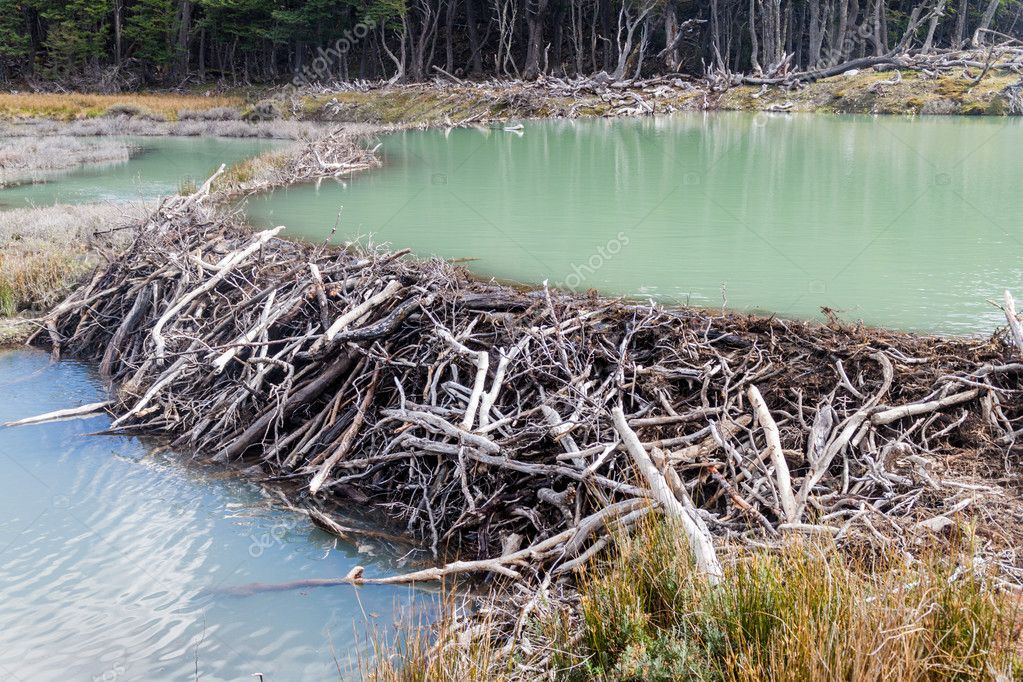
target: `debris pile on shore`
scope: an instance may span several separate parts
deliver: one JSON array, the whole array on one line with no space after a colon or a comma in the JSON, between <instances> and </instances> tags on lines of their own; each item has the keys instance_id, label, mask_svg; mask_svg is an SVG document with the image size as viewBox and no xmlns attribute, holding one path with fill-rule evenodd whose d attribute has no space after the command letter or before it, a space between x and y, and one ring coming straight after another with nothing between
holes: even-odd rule
<instances>
[{"instance_id":1,"label":"debris pile on shore","mask_svg":"<svg viewBox=\"0 0 1023 682\"><path fill-rule=\"evenodd\" d=\"M340 505L381 509L433 555L485 559L459 562L460 570L518 576L531 567L565 573L601 549L614 528L627 527L655 508L679 518L700 564L711 577L718 570L714 547L732 543L777 543L786 532L827 533L841 543L911 552L918 533L942 531L955 513L980 507L995 515L1008 494L992 482L1017 462L1023 430L1019 352L1004 335L982 340L932 338L877 330L658 306L547 290L523 291L476 279L442 261L405 259L403 254L292 243L279 237L282 228L251 234L207 206L208 183L195 196L170 198L139 230L133 246L52 311L39 338L57 353L95 359L116 389L112 433L165 433L175 446L220 461L259 463L268 477L300 483L306 495ZM1017 564L1007 529L987 528L980 538L1010 573Z\"/></svg>"}]
</instances>

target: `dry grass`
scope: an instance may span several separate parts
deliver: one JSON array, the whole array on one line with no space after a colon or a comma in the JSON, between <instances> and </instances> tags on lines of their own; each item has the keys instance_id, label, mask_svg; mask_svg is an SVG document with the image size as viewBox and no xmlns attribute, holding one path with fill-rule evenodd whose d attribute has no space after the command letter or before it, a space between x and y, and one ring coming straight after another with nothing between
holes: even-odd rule
<instances>
[{"instance_id":1,"label":"dry grass","mask_svg":"<svg viewBox=\"0 0 1023 682\"><path fill-rule=\"evenodd\" d=\"M70 288L98 263L100 251L116 246L128 234L117 229L139 219L148 210L146 206L135 204L93 204L10 210L0 213L0 317L14 315L26 311L44 310L64 296Z\"/></svg>"},{"instance_id":2,"label":"dry grass","mask_svg":"<svg viewBox=\"0 0 1023 682\"><path fill-rule=\"evenodd\" d=\"M897 84L877 87L878 82L892 78L892 72L865 71L841 75L813 82L798 90L770 89L758 98L760 88L752 86L739 86L730 89L719 97L715 104L716 108L756 111L783 104L791 105L791 111L878 114L934 114L1003 115L1008 113L1008 101L1002 91L1019 80L1018 75L999 72L990 72L977 84L960 75L945 75L931 79L910 71L904 71L902 81Z\"/></svg>"},{"instance_id":3,"label":"dry grass","mask_svg":"<svg viewBox=\"0 0 1023 682\"><path fill-rule=\"evenodd\" d=\"M127 144L120 140L84 141L73 137L58 136L54 137L0 138L0 187L26 182L38 181L54 171L62 171L88 164L123 162L129 160L130 152Z\"/></svg>"},{"instance_id":4,"label":"dry grass","mask_svg":"<svg viewBox=\"0 0 1023 682\"><path fill-rule=\"evenodd\" d=\"M13 137L57 135L61 136L88 137L120 135L133 136L183 136L188 137L205 136L276 139L310 139L322 134L323 127L316 123L287 120L256 122L226 119L203 119L191 117L185 120L164 121L121 115L62 122L43 119L31 119L4 126L0 131L0 135Z\"/></svg>"},{"instance_id":5,"label":"dry grass","mask_svg":"<svg viewBox=\"0 0 1023 682\"><path fill-rule=\"evenodd\" d=\"M239 108L245 103L241 97L180 95L176 94L122 94L112 95L90 94L21 93L17 94L0 94L0 119L45 118L67 121L78 119L99 117L109 113L131 113L137 115L158 117L167 120L176 120L183 111L189 115L217 108Z\"/></svg>"},{"instance_id":6,"label":"dry grass","mask_svg":"<svg viewBox=\"0 0 1023 682\"><path fill-rule=\"evenodd\" d=\"M354 679L377 682L425 682L437 680L480 682L503 679L508 670L507 656L502 654L492 638L472 635L500 629L500 624L490 616L475 617L467 615L466 598L453 590L447 590L441 600L419 610L441 611L439 620L431 623L410 613L397 620L395 632L385 636L375 629L369 636L369 658L364 658L361 651L357 656L339 660L339 669L348 668Z\"/></svg>"},{"instance_id":7,"label":"dry grass","mask_svg":"<svg viewBox=\"0 0 1023 682\"><path fill-rule=\"evenodd\" d=\"M956 550L946 554L937 549L927 561L912 563L893 556L872 566L856 561L827 542L794 542L779 551L761 550L741 551L727 564L725 582L715 589L695 574L683 532L668 521L654 519L643 523L634 535L619 538L614 550L588 566L576 581L579 592L574 600L550 600L536 607L514 646L505 651L501 637L509 625L487 617L475 622L446 616L429 637L425 629L410 631L390 647L378 648L376 660L362 663L363 677L381 682L417 682L431 680L551 680L769 682L801 682L807 680L1020 680L1021 614L1017 595L999 592L983 567L973 564L968 540L960 540Z\"/></svg>"},{"instance_id":8,"label":"dry grass","mask_svg":"<svg viewBox=\"0 0 1023 682\"><path fill-rule=\"evenodd\" d=\"M937 554L915 565L892 556L886 565L862 565L826 543L797 542L778 552L746 551L727 567L725 582L716 590L694 575L682 533L667 522L657 521L644 525L634 536L621 540L615 556L596 565L581 581L583 625L587 676L610 680L638 679L655 680L693 679L743 682L841 679L852 680L973 680L1020 673L1015 656L1020 622L1015 601L996 591L984 569L973 567L968 546L953 554L955 562Z\"/></svg>"}]
</instances>

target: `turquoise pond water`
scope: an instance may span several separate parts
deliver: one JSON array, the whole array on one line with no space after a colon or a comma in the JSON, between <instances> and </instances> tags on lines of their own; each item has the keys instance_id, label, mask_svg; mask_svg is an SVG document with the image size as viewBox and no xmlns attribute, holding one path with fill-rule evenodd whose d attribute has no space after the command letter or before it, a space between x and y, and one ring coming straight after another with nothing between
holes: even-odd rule
<instances>
[{"instance_id":1,"label":"turquoise pond water","mask_svg":"<svg viewBox=\"0 0 1023 682\"><path fill-rule=\"evenodd\" d=\"M30 206L44 206L60 203L72 204L109 201L120 202L153 199L178 192L183 186L200 184L223 163L230 165L279 146L282 142L271 140L198 137L120 137L129 147L132 155L127 162L89 165L65 172L48 175L47 181L0 189L0 209Z\"/></svg>"},{"instance_id":2,"label":"turquoise pond water","mask_svg":"<svg viewBox=\"0 0 1023 682\"><path fill-rule=\"evenodd\" d=\"M1002 321L1001 313L987 302L1007 288L1023 291L1023 194L1017 190L1023 163L1023 121L1017 118L778 115L715 112L631 120L526 122L522 134L492 128L405 132L381 138L387 167L343 181L291 187L249 202L248 215L257 226L287 224L290 236L321 240L340 218L339 238L365 237L424 255L476 259L467 265L481 274L528 283L548 282L575 289L653 297L660 301L773 312L790 317L819 317L821 307L833 308L845 319L923 332L988 333Z\"/></svg>"}]
</instances>

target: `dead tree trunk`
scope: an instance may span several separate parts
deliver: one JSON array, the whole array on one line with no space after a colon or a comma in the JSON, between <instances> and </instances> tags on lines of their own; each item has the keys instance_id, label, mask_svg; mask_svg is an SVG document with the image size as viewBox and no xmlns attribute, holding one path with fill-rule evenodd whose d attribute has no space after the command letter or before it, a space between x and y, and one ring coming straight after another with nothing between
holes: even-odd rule
<instances>
[{"instance_id":1,"label":"dead tree trunk","mask_svg":"<svg viewBox=\"0 0 1023 682\"><path fill-rule=\"evenodd\" d=\"M525 16L528 32L528 42L526 60L523 74L526 79L535 79L541 72L540 60L543 53L543 31L546 15L548 0L525 0Z\"/></svg>"}]
</instances>

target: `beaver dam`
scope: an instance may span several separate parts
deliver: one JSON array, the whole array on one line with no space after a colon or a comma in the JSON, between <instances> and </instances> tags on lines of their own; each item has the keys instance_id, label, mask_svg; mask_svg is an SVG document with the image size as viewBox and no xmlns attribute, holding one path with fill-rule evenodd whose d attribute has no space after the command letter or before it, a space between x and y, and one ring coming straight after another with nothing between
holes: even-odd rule
<instances>
[{"instance_id":1,"label":"beaver dam","mask_svg":"<svg viewBox=\"0 0 1023 682\"><path fill-rule=\"evenodd\" d=\"M1022 578L1008 506L1019 501L1006 483L1019 457L1023 422L1019 327L985 340L951 339L642 304L548 290L524 291L478 280L439 260L408 260L404 254L306 245L280 239L281 227L253 234L210 207L208 184L192 196L170 198L139 227L131 247L51 312L35 341L55 354L95 360L114 389L110 400L57 416L106 409L116 417L109 432L163 434L173 446L207 459L258 467L266 478L300 485L299 501L375 508L440 566L380 581L428 580L456 573L492 573L511 578L567 575L608 543L610 534L657 510L679 519L701 568L712 579L720 573L719 548L740 544L778 544L787 533L824 533L843 545L913 553L919 536L942 530L959 511L979 518L981 549L1009 583ZM363 581L355 572L320 584Z\"/></svg>"}]
</instances>

